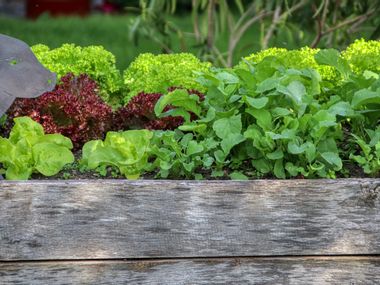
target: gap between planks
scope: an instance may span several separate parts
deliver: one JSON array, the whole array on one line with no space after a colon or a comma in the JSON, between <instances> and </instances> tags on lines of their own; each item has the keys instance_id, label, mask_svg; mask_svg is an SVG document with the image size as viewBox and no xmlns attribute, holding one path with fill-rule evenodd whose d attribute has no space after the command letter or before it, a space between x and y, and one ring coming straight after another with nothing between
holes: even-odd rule
<instances>
[{"instance_id":1,"label":"gap between planks","mask_svg":"<svg viewBox=\"0 0 380 285\"><path fill-rule=\"evenodd\" d=\"M362 255L358 254L353 255L297 255L275 256L233 256L235 257L228 256L206 257L180 257L148 258L121 258L99 259L63 259L19 260L0 260L0 265L24 263L36 263L43 264L58 263L62 264L69 263L86 263L90 264L105 263L135 263L144 262L153 263L185 261L211 261L209 262L242 260L243 261L279 261L294 260L292 261L304 260L337 261L335 262L344 261L380 261L380 254L375 254L371 255L365 254Z\"/></svg>"}]
</instances>

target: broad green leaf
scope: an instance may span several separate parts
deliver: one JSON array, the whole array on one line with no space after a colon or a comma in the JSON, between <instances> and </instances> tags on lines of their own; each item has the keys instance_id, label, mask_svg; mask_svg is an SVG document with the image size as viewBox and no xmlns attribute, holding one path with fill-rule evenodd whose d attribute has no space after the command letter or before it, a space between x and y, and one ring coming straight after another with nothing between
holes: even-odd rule
<instances>
[{"instance_id":1,"label":"broad green leaf","mask_svg":"<svg viewBox=\"0 0 380 285\"><path fill-rule=\"evenodd\" d=\"M216 78L225 83L232 84L236 84L240 82L238 77L235 75L227 71L217 72Z\"/></svg>"},{"instance_id":2,"label":"broad green leaf","mask_svg":"<svg viewBox=\"0 0 380 285\"><path fill-rule=\"evenodd\" d=\"M246 96L243 97L243 98L246 103L252 107L256 109L263 109L261 108L265 107L269 100L268 97L253 98Z\"/></svg>"},{"instance_id":3,"label":"broad green leaf","mask_svg":"<svg viewBox=\"0 0 380 285\"><path fill-rule=\"evenodd\" d=\"M263 130L268 131L273 129L272 121L272 117L269 111L268 111L264 109L256 109L250 108L252 109L246 109L246 112L251 115L256 119L257 125L259 125Z\"/></svg>"},{"instance_id":4,"label":"broad green leaf","mask_svg":"<svg viewBox=\"0 0 380 285\"><path fill-rule=\"evenodd\" d=\"M35 168L42 174L46 176L52 176L56 174L66 165L74 162L74 156L68 148L64 146L60 146L54 143L45 142L43 143L39 143L33 146L32 150L35 163Z\"/></svg>"},{"instance_id":5,"label":"broad green leaf","mask_svg":"<svg viewBox=\"0 0 380 285\"><path fill-rule=\"evenodd\" d=\"M257 85L257 87L256 92L259 93L264 93L264 92L272 90L278 87L279 85L279 79L277 78L268 78Z\"/></svg>"},{"instance_id":6,"label":"broad green leaf","mask_svg":"<svg viewBox=\"0 0 380 285\"><path fill-rule=\"evenodd\" d=\"M285 179L286 177L282 159L277 159L279 160L276 160L273 171L275 176L278 178Z\"/></svg>"},{"instance_id":7,"label":"broad green leaf","mask_svg":"<svg viewBox=\"0 0 380 285\"><path fill-rule=\"evenodd\" d=\"M221 146L225 154L227 155L234 146L237 145L245 140L245 137L242 135L238 133L231 133L224 138L221 143Z\"/></svg>"},{"instance_id":8,"label":"broad green leaf","mask_svg":"<svg viewBox=\"0 0 380 285\"><path fill-rule=\"evenodd\" d=\"M272 166L270 162L268 160L264 159L258 159L256 160L252 160L251 162L253 167L259 172L263 174L270 173L268 172L272 171Z\"/></svg>"},{"instance_id":9,"label":"broad green leaf","mask_svg":"<svg viewBox=\"0 0 380 285\"><path fill-rule=\"evenodd\" d=\"M373 103L380 104L380 89L377 91L371 91L366 89L362 89L354 93L354 95L351 104L353 108L357 108L363 105L370 104L368 103Z\"/></svg>"},{"instance_id":10,"label":"broad green leaf","mask_svg":"<svg viewBox=\"0 0 380 285\"><path fill-rule=\"evenodd\" d=\"M233 180L248 180L248 177L242 173L238 171L235 171L230 174L230 178Z\"/></svg>"},{"instance_id":11,"label":"broad green leaf","mask_svg":"<svg viewBox=\"0 0 380 285\"><path fill-rule=\"evenodd\" d=\"M271 110L272 116L275 117L283 117L288 115L292 113L292 111L288 110L290 109L279 107L275 107L275 108Z\"/></svg>"},{"instance_id":12,"label":"broad green leaf","mask_svg":"<svg viewBox=\"0 0 380 285\"><path fill-rule=\"evenodd\" d=\"M277 149L277 150L271 153L266 154L267 158L269 158L271 160L275 160L282 159L284 156L284 154L282 150L281 149Z\"/></svg>"},{"instance_id":13,"label":"broad green leaf","mask_svg":"<svg viewBox=\"0 0 380 285\"><path fill-rule=\"evenodd\" d=\"M328 112L334 115L338 115L343 117L347 117L354 116L355 114L355 113L351 106L348 102L346 102L340 101L342 102L337 102L337 103L329 107Z\"/></svg>"},{"instance_id":14,"label":"broad green leaf","mask_svg":"<svg viewBox=\"0 0 380 285\"><path fill-rule=\"evenodd\" d=\"M215 155L216 162L220 163L218 164L224 163L227 155L221 150L218 150L214 152L214 157Z\"/></svg>"},{"instance_id":15,"label":"broad green leaf","mask_svg":"<svg viewBox=\"0 0 380 285\"><path fill-rule=\"evenodd\" d=\"M333 165L335 170L337 171L341 169L342 167L342 162L338 154L333 152L323 152L325 153L321 153L322 158L326 160L329 164Z\"/></svg>"},{"instance_id":16,"label":"broad green leaf","mask_svg":"<svg viewBox=\"0 0 380 285\"><path fill-rule=\"evenodd\" d=\"M193 140L189 142L187 146L186 153L189 156L202 152L204 149L204 147L196 142L196 141Z\"/></svg>"},{"instance_id":17,"label":"broad green leaf","mask_svg":"<svg viewBox=\"0 0 380 285\"><path fill-rule=\"evenodd\" d=\"M325 50L320 50L314 57L317 63L323 65L329 65L335 67L346 79L350 75L351 71L350 67L347 61L342 58L341 57L339 51L338 51L334 49L323 49Z\"/></svg>"},{"instance_id":18,"label":"broad green leaf","mask_svg":"<svg viewBox=\"0 0 380 285\"><path fill-rule=\"evenodd\" d=\"M193 113L200 117L201 110L199 104L198 106L199 98L197 95L189 95L187 91L182 89L177 89L161 97L156 104L154 109L156 116L160 116L166 106L171 105L177 107L181 107L185 110Z\"/></svg>"},{"instance_id":19,"label":"broad green leaf","mask_svg":"<svg viewBox=\"0 0 380 285\"><path fill-rule=\"evenodd\" d=\"M304 85L301 82L297 81L293 81L286 87L281 85L276 90L285 95L287 95L297 106L301 106L303 99L304 96L306 96L306 89Z\"/></svg>"},{"instance_id":20,"label":"broad green leaf","mask_svg":"<svg viewBox=\"0 0 380 285\"><path fill-rule=\"evenodd\" d=\"M217 136L222 139L227 138L229 135L234 134L240 134L242 129L241 115L236 115L228 118L223 118L215 121L213 125L213 128Z\"/></svg>"}]
</instances>

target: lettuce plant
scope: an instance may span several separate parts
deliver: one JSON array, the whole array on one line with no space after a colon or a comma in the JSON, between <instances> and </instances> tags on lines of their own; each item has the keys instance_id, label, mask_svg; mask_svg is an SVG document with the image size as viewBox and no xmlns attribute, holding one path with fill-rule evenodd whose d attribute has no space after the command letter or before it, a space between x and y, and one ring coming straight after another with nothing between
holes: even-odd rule
<instances>
[{"instance_id":1,"label":"lettuce plant","mask_svg":"<svg viewBox=\"0 0 380 285\"><path fill-rule=\"evenodd\" d=\"M58 79L70 72L78 76L81 74L86 74L91 78L97 82L100 88L100 96L107 102L114 104L118 104L118 98L122 85L122 81L120 73L115 64L115 56L100 46L96 46L80 47L73 44L65 44L58 48L50 50L48 46L39 44L32 47L32 50L40 62L51 71L57 73Z\"/></svg>"},{"instance_id":2,"label":"lettuce plant","mask_svg":"<svg viewBox=\"0 0 380 285\"><path fill-rule=\"evenodd\" d=\"M363 39L359 39L347 47L345 51L342 52L342 57L347 60L354 72L358 73L362 73L367 70L377 73L380 73L380 41L366 41Z\"/></svg>"},{"instance_id":3,"label":"lettuce plant","mask_svg":"<svg viewBox=\"0 0 380 285\"><path fill-rule=\"evenodd\" d=\"M180 116L156 116L154 109L156 104L163 95L162 93L148 93L141 92L130 100L127 105L119 109L114 115L113 123L115 131L116 130L135 129L142 128L153 130L172 130L183 124L183 118ZM183 90L185 97L195 95L200 100L204 100L204 95L196 90ZM165 106L162 111L169 112L173 110L173 106ZM181 90L183 89L172 87L167 92L173 92L176 90Z\"/></svg>"},{"instance_id":4,"label":"lettuce plant","mask_svg":"<svg viewBox=\"0 0 380 285\"><path fill-rule=\"evenodd\" d=\"M14 118L15 124L8 139L0 137L0 162L4 168L0 170L5 174L6 179L13 180L27 180L34 172L43 174L45 176L52 176L56 174L67 164L74 162L74 157L71 150L73 146L70 140L60 134L45 134L42 126L28 117Z\"/></svg>"},{"instance_id":5,"label":"lettuce plant","mask_svg":"<svg viewBox=\"0 0 380 285\"><path fill-rule=\"evenodd\" d=\"M196 72L207 72L210 67L210 63L202 62L193 55L188 53L155 55L148 53L140 54L131 64L124 73L124 83L128 93L124 100L124 104L128 103L131 98L137 95L141 92L150 93L165 93L168 88L172 86L175 86L187 89L195 89L201 92L205 91L204 86L200 85L196 80L197 77Z\"/></svg>"},{"instance_id":6,"label":"lettuce plant","mask_svg":"<svg viewBox=\"0 0 380 285\"><path fill-rule=\"evenodd\" d=\"M312 68L318 71L324 80L335 81L339 78L339 74L332 67L325 65L319 65L316 61L314 57L321 50L307 47L302 48L297 50L288 50L284 48L270 48L250 55L244 58L237 66L237 68L247 68L247 64L255 66L266 58L269 57L273 57L277 59L280 63L280 64L286 68L302 69L307 68Z\"/></svg>"},{"instance_id":7,"label":"lettuce plant","mask_svg":"<svg viewBox=\"0 0 380 285\"><path fill-rule=\"evenodd\" d=\"M125 175L129 179L137 179L147 164L150 150L151 139L153 134L148 130L129 130L131 131L119 132L108 132L104 141L96 140L87 142L83 147L81 165L90 170L103 168L109 166L113 166L118 168L121 174Z\"/></svg>"},{"instance_id":8,"label":"lettuce plant","mask_svg":"<svg viewBox=\"0 0 380 285\"><path fill-rule=\"evenodd\" d=\"M103 138L105 134L110 128L112 116L112 111L111 107L104 103L98 95L98 88L96 82L85 75L81 75L77 77L72 74L68 74L61 78L61 83L56 86L54 90L34 99L17 99L11 108L8 113L11 118L22 116L28 116L42 125L46 133L60 133L70 138L74 144L76 148L80 147L89 140Z\"/></svg>"}]
</instances>

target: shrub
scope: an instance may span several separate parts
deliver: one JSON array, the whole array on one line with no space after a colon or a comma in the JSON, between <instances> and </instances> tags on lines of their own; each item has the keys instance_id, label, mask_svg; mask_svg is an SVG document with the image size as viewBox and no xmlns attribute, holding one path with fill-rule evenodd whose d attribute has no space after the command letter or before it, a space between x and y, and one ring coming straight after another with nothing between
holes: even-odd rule
<instances>
[{"instance_id":1,"label":"shrub","mask_svg":"<svg viewBox=\"0 0 380 285\"><path fill-rule=\"evenodd\" d=\"M61 84L57 85L53 91L45 93L38 98L32 99L17 99L8 113L11 118L21 116L28 116L42 125L46 133L60 133L70 138L76 147L80 146L88 140L102 138L110 126L112 115L111 107L105 104L98 96L98 88L96 82L85 75L81 75L77 77L70 73L61 78Z\"/></svg>"},{"instance_id":2,"label":"shrub","mask_svg":"<svg viewBox=\"0 0 380 285\"><path fill-rule=\"evenodd\" d=\"M57 174L65 165L74 162L74 157L70 150L73 146L69 139L59 134L53 134L45 135L42 126L31 119L27 117L14 118L15 124L8 139L0 137L0 161L3 165L4 170L0 168L0 173L5 173L7 179L14 180L27 180L33 172L37 172L47 176L51 176Z\"/></svg>"},{"instance_id":3,"label":"shrub","mask_svg":"<svg viewBox=\"0 0 380 285\"><path fill-rule=\"evenodd\" d=\"M120 91L122 84L121 76L115 65L115 56L100 46L96 46L80 47L73 44L65 44L58 48L50 50L48 46L39 44L32 47L32 49L39 61L46 67L53 72L57 73L58 79L70 72L76 75L86 74L98 83L100 90L100 96L107 102L113 103L119 100L119 98L115 98Z\"/></svg>"},{"instance_id":4,"label":"shrub","mask_svg":"<svg viewBox=\"0 0 380 285\"><path fill-rule=\"evenodd\" d=\"M380 41L365 41L364 39L360 39L355 41L355 42L348 46L346 50L342 52L342 55L349 63L354 72L359 73L363 73L366 69L376 73L380 73Z\"/></svg>"},{"instance_id":5,"label":"shrub","mask_svg":"<svg viewBox=\"0 0 380 285\"><path fill-rule=\"evenodd\" d=\"M202 62L193 55L188 53L155 55L148 53L140 55L133 61L124 74L124 81L128 94L124 99L124 103L127 104L131 98L142 92L147 94L152 93L162 93L166 92L167 88L171 86L176 86L188 89L195 89L203 92L206 90L195 80L197 76L194 72L205 72L210 68L210 63Z\"/></svg>"},{"instance_id":6,"label":"shrub","mask_svg":"<svg viewBox=\"0 0 380 285\"><path fill-rule=\"evenodd\" d=\"M141 92L130 100L126 106L119 109L114 116L114 130L136 129L143 128L151 130L172 130L183 124L184 120L181 116L167 116L158 118L155 114L154 109L157 102L164 95L161 93L147 93ZM197 95L202 100L204 99L204 95L196 90L188 90L188 95ZM165 106L164 113L174 108L171 106ZM172 87L167 90L170 92L175 90L178 88Z\"/></svg>"}]
</instances>

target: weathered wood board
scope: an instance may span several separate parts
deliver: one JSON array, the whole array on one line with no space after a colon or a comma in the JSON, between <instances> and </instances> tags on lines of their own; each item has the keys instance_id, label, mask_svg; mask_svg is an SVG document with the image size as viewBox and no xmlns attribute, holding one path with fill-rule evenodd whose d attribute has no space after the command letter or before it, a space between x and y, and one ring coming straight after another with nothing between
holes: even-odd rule
<instances>
[{"instance_id":1,"label":"weathered wood board","mask_svg":"<svg viewBox=\"0 0 380 285\"><path fill-rule=\"evenodd\" d=\"M322 285L326 284L349 285L362 285L380 284L380 259L364 257L346 258L317 258L268 258L264 259L258 258L202 260L187 260L139 261L134 262L112 261L53 262L31 263L20 263L0 264L0 284L17 284L34 285L47 284L51 285L76 284L102 285L107 284L166 284L170 285L193 284L277 284Z\"/></svg>"},{"instance_id":2,"label":"weathered wood board","mask_svg":"<svg viewBox=\"0 0 380 285\"><path fill-rule=\"evenodd\" d=\"M202 257L223 257L309 255L333 255L380 254L380 180L346 179L342 180L299 180L275 181L261 180L245 182L223 181L192 182L188 181L72 181L0 182L0 260L65 260L86 259Z\"/></svg>"}]
</instances>

